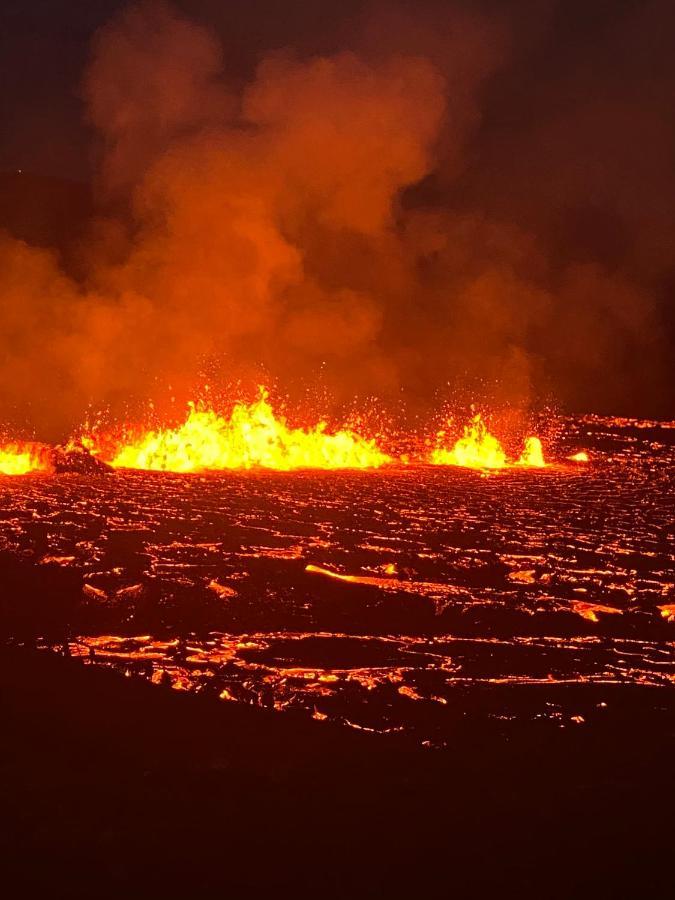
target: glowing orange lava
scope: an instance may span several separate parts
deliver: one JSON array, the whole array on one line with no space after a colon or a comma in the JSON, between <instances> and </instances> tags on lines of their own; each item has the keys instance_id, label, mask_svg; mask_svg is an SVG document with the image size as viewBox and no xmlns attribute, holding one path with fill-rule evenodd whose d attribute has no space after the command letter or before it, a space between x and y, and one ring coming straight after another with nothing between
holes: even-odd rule
<instances>
[{"instance_id":1,"label":"glowing orange lava","mask_svg":"<svg viewBox=\"0 0 675 900\"><path fill-rule=\"evenodd\" d=\"M584 451L581 451L568 457L569 460L574 462L585 463L589 462L589 458L588 453Z\"/></svg>"},{"instance_id":2,"label":"glowing orange lava","mask_svg":"<svg viewBox=\"0 0 675 900\"><path fill-rule=\"evenodd\" d=\"M507 456L499 440L489 432L480 414L476 414L464 428L462 437L450 448L446 445L446 429L437 432L436 445L430 456L430 463L437 465L449 465L479 469L502 469L514 464L508 461ZM523 453L514 465L541 468L545 466L542 446L539 438L533 436L526 438Z\"/></svg>"},{"instance_id":3,"label":"glowing orange lava","mask_svg":"<svg viewBox=\"0 0 675 900\"><path fill-rule=\"evenodd\" d=\"M431 463L438 465L451 465L484 469L501 469L507 466L506 455L498 439L489 432L480 415L476 414L464 428L463 435L450 450L443 446L446 434L444 430L439 431L437 435L437 444L431 455Z\"/></svg>"},{"instance_id":4,"label":"glowing orange lava","mask_svg":"<svg viewBox=\"0 0 675 900\"><path fill-rule=\"evenodd\" d=\"M35 471L51 471L52 467L45 447L39 444L28 442L16 442L0 446L0 474L9 475L20 475Z\"/></svg>"},{"instance_id":5,"label":"glowing orange lava","mask_svg":"<svg viewBox=\"0 0 675 900\"><path fill-rule=\"evenodd\" d=\"M572 611L589 621L596 623L599 621L598 614L613 614L618 615L622 614L622 610L604 605L591 603L572 599L571 604Z\"/></svg>"},{"instance_id":6,"label":"glowing orange lava","mask_svg":"<svg viewBox=\"0 0 675 900\"><path fill-rule=\"evenodd\" d=\"M148 431L137 438L116 446L114 452L92 449L115 468L186 472L260 467L279 470L310 468L329 469L381 467L392 459L381 450L374 439L365 438L351 430L329 432L324 421L309 429L290 428L283 417L275 415L265 390L261 389L259 399L251 404L237 404L228 419L213 410L192 404L185 422L177 428ZM109 441L98 445L103 448Z\"/></svg>"},{"instance_id":7,"label":"glowing orange lava","mask_svg":"<svg viewBox=\"0 0 675 900\"><path fill-rule=\"evenodd\" d=\"M541 468L546 466L544 459L542 445L540 439L534 436L530 436L525 439L524 449L519 459L517 465L526 466Z\"/></svg>"}]
</instances>

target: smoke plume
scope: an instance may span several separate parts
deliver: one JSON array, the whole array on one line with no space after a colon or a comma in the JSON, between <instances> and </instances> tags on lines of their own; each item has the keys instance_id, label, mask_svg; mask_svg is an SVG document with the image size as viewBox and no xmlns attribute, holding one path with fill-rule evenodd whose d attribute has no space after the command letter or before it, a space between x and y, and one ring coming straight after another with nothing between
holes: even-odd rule
<instances>
[{"instance_id":1,"label":"smoke plume","mask_svg":"<svg viewBox=\"0 0 675 900\"><path fill-rule=\"evenodd\" d=\"M186 399L216 360L230 377L256 379L263 372L287 390L320 377L338 403L355 395L406 396L412 405L431 406L444 386L466 384L476 396L522 406L544 396L577 407L592 387L590 403L609 409L622 406L621 376L633 397L659 393L664 377L661 312L657 300L670 261L665 243L631 236L645 225L640 205L621 180L622 164L641 163L622 145L619 160L609 144L635 113L647 141L661 141L659 97L645 107L582 61L545 85L548 96L587 95L540 115L532 127L503 132L487 113L518 86L518 61L551 36L553 12L523 33L504 14L428 4L413 18L390 4L367 7L340 36L340 46L319 52L302 45L264 48L254 67L233 76L220 30L190 19L166 4L150 2L125 8L94 35L82 90L95 140L97 213L67 275L57 254L5 234L0 241L1 282L0 401L5 417L27 418L44 432L66 431L90 408L117 408L135 398ZM664 234L673 228L672 207L654 199ZM628 23L607 39L619 47L629 39ZM593 97L582 90L589 79L605 88ZM580 120L587 124L583 139L573 137Z\"/></svg>"}]
</instances>

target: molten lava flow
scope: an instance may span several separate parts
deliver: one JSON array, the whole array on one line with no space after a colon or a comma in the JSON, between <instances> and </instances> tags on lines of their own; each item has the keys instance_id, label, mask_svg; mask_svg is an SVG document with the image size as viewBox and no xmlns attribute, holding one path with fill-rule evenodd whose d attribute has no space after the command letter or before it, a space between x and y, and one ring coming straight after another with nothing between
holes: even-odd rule
<instances>
[{"instance_id":1,"label":"molten lava flow","mask_svg":"<svg viewBox=\"0 0 675 900\"><path fill-rule=\"evenodd\" d=\"M329 433L325 421L310 429L290 428L283 417L277 417L268 401L268 394L261 388L260 398L252 404L236 404L228 420L213 410L192 405L185 422L177 428L151 431L128 443L116 446L112 454L107 452L112 467L183 472L261 467L280 470L307 468L333 469L378 467L390 461L390 457L381 451L373 439L367 439L350 430ZM98 455L106 460L106 451L98 449Z\"/></svg>"},{"instance_id":2,"label":"molten lava flow","mask_svg":"<svg viewBox=\"0 0 675 900\"><path fill-rule=\"evenodd\" d=\"M542 468L546 466L543 455L543 451L541 441L535 435L525 438L524 449L518 461L517 465Z\"/></svg>"},{"instance_id":3,"label":"molten lava flow","mask_svg":"<svg viewBox=\"0 0 675 900\"><path fill-rule=\"evenodd\" d=\"M568 457L568 459L572 461L581 463L585 463L589 462L589 456L585 451L581 451Z\"/></svg>"},{"instance_id":4,"label":"molten lava flow","mask_svg":"<svg viewBox=\"0 0 675 900\"><path fill-rule=\"evenodd\" d=\"M622 615L622 610L617 608L599 604L595 604L577 600L572 600L571 605L572 611L584 618L595 623L599 622L598 613Z\"/></svg>"},{"instance_id":5,"label":"molten lava flow","mask_svg":"<svg viewBox=\"0 0 675 900\"><path fill-rule=\"evenodd\" d=\"M456 442L451 450L442 446L445 436L445 431L438 432L437 439L437 445L431 455L431 463L438 465L451 465L482 469L499 469L507 466L506 455L498 439L489 433L480 415L476 414L464 429L463 436Z\"/></svg>"},{"instance_id":6,"label":"molten lava flow","mask_svg":"<svg viewBox=\"0 0 675 900\"><path fill-rule=\"evenodd\" d=\"M27 442L19 442L0 446L0 474L11 475L20 475L35 471L51 471L52 467L50 463L48 451L43 445Z\"/></svg>"}]
</instances>

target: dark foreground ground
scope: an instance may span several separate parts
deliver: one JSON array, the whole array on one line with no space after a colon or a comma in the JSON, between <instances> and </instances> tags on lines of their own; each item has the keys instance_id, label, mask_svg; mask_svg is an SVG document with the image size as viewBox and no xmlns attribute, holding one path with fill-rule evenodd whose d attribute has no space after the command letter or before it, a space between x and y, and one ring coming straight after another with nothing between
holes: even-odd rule
<instances>
[{"instance_id":1,"label":"dark foreground ground","mask_svg":"<svg viewBox=\"0 0 675 900\"><path fill-rule=\"evenodd\" d=\"M624 686L621 703L593 727L485 721L457 729L457 741L442 750L425 749L400 737L356 733L288 711L280 713L178 692L50 653L8 647L0 652L3 882L15 897L298 897L331 898L508 896L569 897L669 897L672 884L672 829L675 716L663 703L660 716L639 713L645 703Z\"/></svg>"}]
</instances>

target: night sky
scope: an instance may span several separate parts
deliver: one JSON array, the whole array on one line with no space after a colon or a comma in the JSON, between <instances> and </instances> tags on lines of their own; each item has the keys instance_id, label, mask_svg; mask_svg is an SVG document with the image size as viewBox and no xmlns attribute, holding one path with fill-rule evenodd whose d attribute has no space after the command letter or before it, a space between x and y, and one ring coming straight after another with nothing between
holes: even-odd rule
<instances>
[{"instance_id":1,"label":"night sky","mask_svg":"<svg viewBox=\"0 0 675 900\"><path fill-rule=\"evenodd\" d=\"M55 244L59 274L49 274L49 310L31 318L30 331L3 354L3 383L32 367L35 346L63 347L25 387L31 403L20 414L47 423L45 389L57 372L61 391L74 395L61 416L65 423L87 402L105 402L163 379L190 381L189 360L200 357L204 334L221 333L224 341L203 346L207 356L223 352L246 372L259 363L288 384L323 366L336 393L404 394L414 406L434 403L439 385L485 378L499 400L523 405L548 400L568 409L662 416L675 416L672 357L675 342L675 51L675 6L664 0L598 0L594 2L419 2L412 14L404 3L222 2L216 0L148 5L127 31L161 34L146 43L164 69L157 82L175 84L169 56L189 69L210 51L216 60L190 88L200 115L167 109L147 124L142 107L156 108L157 94L134 98L132 119L120 111L120 33L103 27L128 7L111 0L5 0L0 15L0 172L82 184L59 194L55 181L4 179L0 212L10 233L37 246ZM124 293L142 294L162 323L155 344L170 345L189 320L180 296L164 299L169 270L150 283L138 279L138 253L158 257L157 210L170 207L171 239L183 242L201 200L186 209L184 173L216 155L232 160L252 130L258 142L242 156L265 157L260 169L225 177L219 167L209 194L232 197L232 185L266 183L264 173L288 166L284 191L297 182L295 199L256 186L272 236L256 225L256 258L267 255L261 317L231 338L232 311L224 315L210 283L203 288L206 326L171 354L140 345L123 360L114 360L109 338L83 370L63 372L64 346L95 345L101 322L66 326L103 294L118 308ZM400 155L380 162L383 170L395 172L380 211L356 212L348 189L323 213L321 191L333 190L330 159L309 184L302 181L302 159L288 163L290 151L314 161L307 120L334 117L338 134L350 129L349 84L356 108L374 82L393 109L380 137ZM373 158L362 160L371 136L344 146L338 162L369 186L380 177ZM8 244L13 296L36 291L35 267ZM218 262L210 273L249 309L252 278ZM321 88L316 59L337 59L334 81ZM350 334L318 355L312 350L318 333ZM4 387L0 404L8 415L22 408L21 395ZM257 68L269 57L291 59L281 73ZM130 78L148 79L138 56L128 55ZM206 213L204 229L231 214L224 209ZM323 110L313 92L338 86ZM387 89L400 75L401 95L415 82L409 101ZM190 161L168 172L166 159L190 154ZM206 257L220 260L234 240L230 237ZM48 216L63 216L63 229L46 227ZM126 233L111 252L110 232ZM409 130L419 146L402 150ZM130 385L119 384L121 371L132 371ZM377 118L380 102L375 94L369 118ZM16 333L14 319L3 322L5 332ZM100 237L103 220L108 223L103 252ZM424 61L422 70L400 59Z\"/></svg>"}]
</instances>

